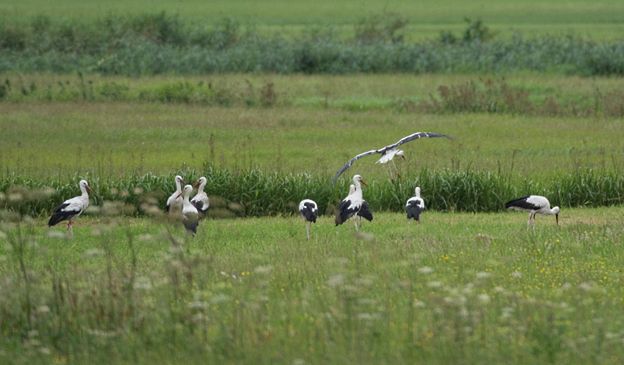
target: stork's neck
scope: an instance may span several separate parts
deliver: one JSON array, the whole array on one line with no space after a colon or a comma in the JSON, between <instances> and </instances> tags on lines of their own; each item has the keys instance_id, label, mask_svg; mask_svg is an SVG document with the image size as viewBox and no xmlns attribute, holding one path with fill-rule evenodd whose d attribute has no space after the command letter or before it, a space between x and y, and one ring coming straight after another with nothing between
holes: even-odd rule
<instances>
[{"instance_id":1,"label":"stork's neck","mask_svg":"<svg viewBox=\"0 0 624 365\"><path fill-rule=\"evenodd\" d=\"M198 192L203 192L205 187L207 183L208 182L203 181L205 182L200 183L199 187L198 188Z\"/></svg>"},{"instance_id":2,"label":"stork's neck","mask_svg":"<svg viewBox=\"0 0 624 365\"><path fill-rule=\"evenodd\" d=\"M363 199L361 184L360 185L359 181L355 181L355 190L353 194L354 199Z\"/></svg>"},{"instance_id":3,"label":"stork's neck","mask_svg":"<svg viewBox=\"0 0 624 365\"><path fill-rule=\"evenodd\" d=\"M88 192L85 186L81 185L80 187L81 193L81 197L88 197Z\"/></svg>"},{"instance_id":4,"label":"stork's neck","mask_svg":"<svg viewBox=\"0 0 624 365\"><path fill-rule=\"evenodd\" d=\"M421 198L419 197L421 197L420 194L420 190L421 189L417 188L415 190L415 197Z\"/></svg>"},{"instance_id":5,"label":"stork's neck","mask_svg":"<svg viewBox=\"0 0 624 365\"><path fill-rule=\"evenodd\" d=\"M176 191L179 192L182 190L180 181L177 178L175 181L176 189Z\"/></svg>"}]
</instances>

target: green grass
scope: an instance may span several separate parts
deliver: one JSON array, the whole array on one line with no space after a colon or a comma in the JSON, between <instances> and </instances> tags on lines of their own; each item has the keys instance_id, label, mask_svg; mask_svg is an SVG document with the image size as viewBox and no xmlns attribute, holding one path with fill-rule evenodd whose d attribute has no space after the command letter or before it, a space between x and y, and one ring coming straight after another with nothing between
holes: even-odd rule
<instances>
[{"instance_id":1,"label":"green grass","mask_svg":"<svg viewBox=\"0 0 624 365\"><path fill-rule=\"evenodd\" d=\"M384 11L400 13L409 19L408 39L435 38L441 30L463 30L463 17L480 18L500 34L508 35L515 30L531 34L559 34L572 32L602 39L618 39L624 30L622 25L624 6L620 1L601 1L589 3L581 0L569 1L496 1L492 0L467 2L454 0L436 1L429 0L416 2L404 0L388 3L370 0L362 1L349 0L336 2L325 0L315 2L274 0L264 1L243 0L233 1L188 1L183 3L158 0L122 1L109 1L105 2L68 0L56 1L52 3L39 0L0 3L0 16L15 19L26 19L31 16L45 14L57 18L93 19L103 14L141 14L148 10L152 12L165 11L178 14L184 19L211 25L226 17L231 17L247 24L255 24L261 32L298 34L314 26L334 26L341 32L348 34L352 31L352 26L365 16Z\"/></svg>"},{"instance_id":2,"label":"green grass","mask_svg":"<svg viewBox=\"0 0 624 365\"><path fill-rule=\"evenodd\" d=\"M372 110L361 113L345 110L293 107L275 108L211 107L141 103L43 103L5 103L0 118L0 167L4 174L39 177L90 174L101 177L124 176L153 172L159 174L173 172L185 167L200 169L207 161L218 167L234 169L254 167L283 172L309 172L331 175L351 157L370 148L381 147L415 131L436 131L453 136L454 140L421 140L405 145L408 161L398 164L404 173L416 172L423 168L467 168L528 174L535 178L582 167L603 168L622 168L623 132L618 119L532 117L478 114L435 115L400 113L384 110ZM387 172L371 157L357 162L355 170L365 176L384 176Z\"/></svg>"},{"instance_id":3,"label":"green grass","mask_svg":"<svg viewBox=\"0 0 624 365\"><path fill-rule=\"evenodd\" d=\"M48 233L42 220L21 224L20 228L3 223L0 250L0 359L14 363L217 363L431 363L484 362L520 364L547 363L620 363L624 358L622 308L623 289L622 208L564 209L559 229L551 217L538 217L536 230L527 230L525 213L476 214L424 213L422 225L408 224L402 214L377 214L373 222L364 224L362 236L354 235L352 223L335 228L331 219L323 217L313 228L313 240L305 242L303 222L297 217L203 221L194 240L185 236L180 227L162 225L150 219L80 217L72 240L63 239L63 226Z\"/></svg>"}]
</instances>

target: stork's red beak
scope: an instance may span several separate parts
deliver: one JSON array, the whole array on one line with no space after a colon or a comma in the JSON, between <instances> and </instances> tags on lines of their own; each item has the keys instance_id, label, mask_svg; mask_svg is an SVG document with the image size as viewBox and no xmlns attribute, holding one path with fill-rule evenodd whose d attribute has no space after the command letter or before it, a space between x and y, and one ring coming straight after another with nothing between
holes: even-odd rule
<instances>
[{"instance_id":1,"label":"stork's red beak","mask_svg":"<svg viewBox=\"0 0 624 365\"><path fill-rule=\"evenodd\" d=\"M366 182L362 179L361 181L360 179L360 183L364 185L365 186L367 186Z\"/></svg>"},{"instance_id":2,"label":"stork's red beak","mask_svg":"<svg viewBox=\"0 0 624 365\"><path fill-rule=\"evenodd\" d=\"M88 193L92 193L92 190L89 185L86 185L85 187Z\"/></svg>"},{"instance_id":3,"label":"stork's red beak","mask_svg":"<svg viewBox=\"0 0 624 365\"><path fill-rule=\"evenodd\" d=\"M193 185L194 188L198 188L200 184L200 182L198 179Z\"/></svg>"}]
</instances>

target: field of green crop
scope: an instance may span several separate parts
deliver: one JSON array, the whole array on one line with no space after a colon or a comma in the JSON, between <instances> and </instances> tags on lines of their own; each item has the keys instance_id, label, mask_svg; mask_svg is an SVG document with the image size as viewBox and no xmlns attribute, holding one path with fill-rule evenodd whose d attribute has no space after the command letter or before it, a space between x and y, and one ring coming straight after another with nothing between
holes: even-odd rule
<instances>
[{"instance_id":1,"label":"field of green crop","mask_svg":"<svg viewBox=\"0 0 624 365\"><path fill-rule=\"evenodd\" d=\"M41 220L2 225L0 260L0 359L6 363L254 363L478 363L485 362L517 364L548 363L619 363L624 357L623 286L622 277L624 231L621 224L622 208L602 209L568 209L561 212L561 227L556 226L553 218L538 217L536 229L527 229L525 213L471 214L426 212L420 225L407 223L403 215L380 213L356 235L351 223L335 228L331 218L322 218L313 228L313 239L306 242L303 223L298 217L233 220L209 220L201 223L196 238L186 236L180 227L159 223L156 218L132 219L105 216L80 219L73 239L66 240L63 227L46 230Z\"/></svg>"},{"instance_id":2,"label":"field of green crop","mask_svg":"<svg viewBox=\"0 0 624 365\"><path fill-rule=\"evenodd\" d=\"M134 0L130 1L24 0L0 3L0 364L567 364L619 364L624 362L624 174L624 1L479 1L275 0L193 1ZM212 207L194 238L184 231L179 221L161 212L177 173L189 182L206 175ZM362 174L369 185L363 191L375 218L356 233L352 222L335 227L333 215L354 173ZM406 157L391 167L375 164L376 157L362 158L333 185L330 178L351 157L369 149L381 147L417 130L445 133L453 139L426 139L403 145ZM77 181L86 177L93 188L90 209L77 220L71 237L63 224L48 229L46 222L53 207L78 193ZM561 207L560 226L552 216L538 216L535 228L527 227L527 213L503 211L505 201L527 194L542 194ZM420 224L408 222L401 211L418 184L428 207ZM303 197L317 200L321 214L307 242L304 223L295 210Z\"/></svg>"},{"instance_id":3,"label":"field of green crop","mask_svg":"<svg viewBox=\"0 0 624 365\"><path fill-rule=\"evenodd\" d=\"M186 20L208 24L213 24L226 17L234 18L246 24L254 24L262 31L274 33L300 33L311 27L332 26L340 32L351 33L353 25L365 17L382 12L392 12L404 15L410 20L409 39L433 38L441 31L463 29L463 18L481 18L495 30L505 35L520 31L527 34L562 34L575 33L599 39L618 39L624 31L623 19L624 5L620 1L606 0L589 2L578 0L569 1L557 0L544 2L535 0L521 2L510 0L465 1L451 0L437 1L429 0L416 2L403 0L387 3L374 0L345 0L337 1L323 0L312 3L305 1L267 0L260 1L248 0L187 1L182 3L158 0L112 1L101 2L93 1L63 0L52 3L39 0L0 3L0 16L12 19L25 19L30 16L45 14L57 18L91 19L108 14L141 14L147 11L153 12L166 11L172 14L178 14Z\"/></svg>"}]
</instances>

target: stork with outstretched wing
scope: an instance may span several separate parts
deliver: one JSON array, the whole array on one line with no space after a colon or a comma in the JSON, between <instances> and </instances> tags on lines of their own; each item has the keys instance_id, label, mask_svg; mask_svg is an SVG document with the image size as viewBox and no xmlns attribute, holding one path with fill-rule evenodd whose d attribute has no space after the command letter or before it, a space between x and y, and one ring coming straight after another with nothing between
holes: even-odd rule
<instances>
[{"instance_id":1,"label":"stork with outstretched wing","mask_svg":"<svg viewBox=\"0 0 624 365\"><path fill-rule=\"evenodd\" d=\"M439 138L437 137L452 138L443 134L432 132L416 132L402 138L398 141L390 145L377 149L370 150L359 154L352 158L343 166L338 170L333 179L334 184L337 181L338 177L353 165L358 160L366 156L377 154L382 155L376 163L385 164L393 160L396 155L405 158L403 150L398 149L398 146L408 142L422 138Z\"/></svg>"}]
</instances>

